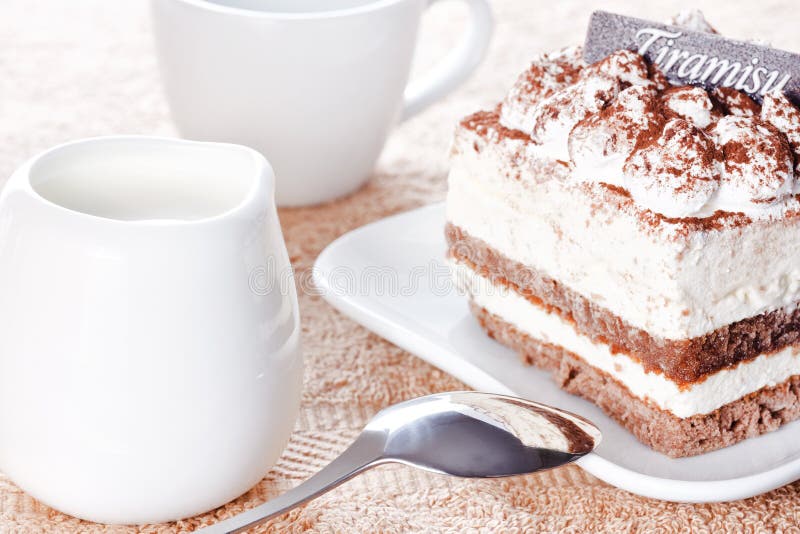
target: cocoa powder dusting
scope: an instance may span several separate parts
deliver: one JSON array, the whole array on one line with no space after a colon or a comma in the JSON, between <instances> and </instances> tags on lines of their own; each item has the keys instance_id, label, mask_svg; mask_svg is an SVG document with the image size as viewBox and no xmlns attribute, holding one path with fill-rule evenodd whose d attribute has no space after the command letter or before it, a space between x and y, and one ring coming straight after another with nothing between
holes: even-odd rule
<instances>
[{"instance_id":1,"label":"cocoa powder dusting","mask_svg":"<svg viewBox=\"0 0 800 534\"><path fill-rule=\"evenodd\" d=\"M785 127L780 130L771 123L799 122L800 110L781 102L772 106L770 120L759 121L761 107L745 94L731 88L716 88L710 93L698 86L670 86L661 70L634 52L619 51L596 63L586 66L577 61L573 52L535 61L521 77L505 102L493 110L475 113L462 121L462 126L491 142L512 139L538 144L547 142L566 125L569 129L569 161L561 161L566 168L575 163L573 148L590 155L593 150L603 155L622 154L627 179L654 180L658 195L668 195L673 191L678 200L709 198L722 179L720 168L739 187L752 192L751 203L775 203L784 197L780 171L785 162L800 164L800 123L792 132L793 145L788 141ZM670 217L660 214L645 215L647 224L683 223L696 228L703 219L706 230L747 223L750 219L741 213L719 213L704 217ZM715 127L720 120L731 116L758 120L757 142L746 142L736 139L717 143ZM513 108L514 113L531 110L529 130L525 132L503 126L500 121L512 95L524 95L524 108ZM616 193L621 194L624 189L617 187Z\"/></svg>"},{"instance_id":2,"label":"cocoa powder dusting","mask_svg":"<svg viewBox=\"0 0 800 534\"><path fill-rule=\"evenodd\" d=\"M461 127L474 132L481 137L487 138L494 133L497 141L504 139L514 139L530 141L530 137L523 132L504 127L499 121L499 113L500 105L489 111L479 111L462 119L460 123Z\"/></svg>"},{"instance_id":3,"label":"cocoa powder dusting","mask_svg":"<svg viewBox=\"0 0 800 534\"><path fill-rule=\"evenodd\" d=\"M749 116L758 116L760 112L761 107L747 95L730 87L717 87L710 94L726 115Z\"/></svg>"}]
</instances>

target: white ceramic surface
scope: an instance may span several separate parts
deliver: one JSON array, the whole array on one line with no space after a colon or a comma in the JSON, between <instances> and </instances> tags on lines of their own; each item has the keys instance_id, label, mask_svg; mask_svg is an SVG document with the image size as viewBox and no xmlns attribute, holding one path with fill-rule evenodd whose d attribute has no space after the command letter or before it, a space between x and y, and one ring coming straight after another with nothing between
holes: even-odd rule
<instances>
[{"instance_id":1,"label":"white ceramic surface","mask_svg":"<svg viewBox=\"0 0 800 534\"><path fill-rule=\"evenodd\" d=\"M445 262L444 205L437 204L382 220L349 233L333 243L319 256L314 269L314 280L325 298L338 309L385 338L455 376L473 388L496 393L517 395L577 413L596 423L603 431L603 441L597 451L578 461L581 467L609 483L640 495L673 501L702 502L734 500L759 494L800 478L800 422L790 423L777 431L721 450L692 458L672 459L651 450L589 402L563 392L550 379L547 372L522 365L515 353L487 337L469 312L466 299L453 288Z\"/></svg>"},{"instance_id":2,"label":"white ceramic surface","mask_svg":"<svg viewBox=\"0 0 800 534\"><path fill-rule=\"evenodd\" d=\"M25 491L55 508L75 516L105 523L158 522L191 516L224 504L255 485L276 461L288 439L298 412L302 374L296 294L289 274L289 262L272 198L273 174L261 154L241 146L141 137L111 137L84 140L53 148L23 165L11 178L0 197L0 469ZM277 291L261 279L281 276L284 283Z\"/></svg>"},{"instance_id":3,"label":"white ceramic surface","mask_svg":"<svg viewBox=\"0 0 800 534\"><path fill-rule=\"evenodd\" d=\"M151 0L162 76L173 117L184 137L201 140L241 143L259 150L271 161L277 176L277 201L279 205L302 205L322 202L351 192L367 180L391 127L400 118L409 118L463 82L481 60L491 34L491 13L487 0L462 0L470 7L470 24L461 42L428 74L407 84L421 14L434 0Z\"/></svg>"}]
</instances>

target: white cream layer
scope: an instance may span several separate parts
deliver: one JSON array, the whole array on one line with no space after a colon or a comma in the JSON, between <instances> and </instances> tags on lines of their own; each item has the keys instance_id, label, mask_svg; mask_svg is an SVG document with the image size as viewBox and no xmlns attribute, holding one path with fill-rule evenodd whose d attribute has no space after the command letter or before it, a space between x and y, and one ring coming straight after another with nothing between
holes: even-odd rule
<instances>
[{"instance_id":1,"label":"white cream layer","mask_svg":"<svg viewBox=\"0 0 800 534\"><path fill-rule=\"evenodd\" d=\"M740 227L714 231L693 230L681 236L682 227L663 221L657 228L644 226L634 213L607 204L585 190L564 184L559 178L538 175L531 169L537 158L520 159L521 142L513 140L491 142L462 127L455 137L446 208L448 221L486 243L505 256L554 279L637 328L664 339L682 339L698 337L729 324L776 309L793 309L800 298L800 218L783 221L756 221Z\"/></svg>"},{"instance_id":2,"label":"white cream layer","mask_svg":"<svg viewBox=\"0 0 800 534\"><path fill-rule=\"evenodd\" d=\"M475 303L537 340L560 346L580 357L590 365L606 373L624 385L637 398L649 400L661 409L683 418L711 412L750 393L779 384L800 373L800 349L791 346L770 355L761 355L733 368L720 371L686 389L680 389L676 384L659 373L646 372L641 364L623 353L612 354L608 345L591 341L588 337L578 334L571 324L535 305L512 290L495 284L463 264L451 262L451 268L457 286L470 294Z\"/></svg>"}]
</instances>

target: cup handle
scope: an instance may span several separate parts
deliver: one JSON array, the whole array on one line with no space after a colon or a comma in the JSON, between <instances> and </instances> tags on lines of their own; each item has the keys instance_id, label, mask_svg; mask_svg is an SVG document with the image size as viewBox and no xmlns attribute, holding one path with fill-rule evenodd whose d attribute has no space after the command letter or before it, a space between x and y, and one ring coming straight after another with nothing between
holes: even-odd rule
<instances>
[{"instance_id":1,"label":"cup handle","mask_svg":"<svg viewBox=\"0 0 800 534\"><path fill-rule=\"evenodd\" d=\"M492 31L492 13L488 0L461 0L469 6L470 13L467 31L455 48L451 51L428 73L416 80L411 81L405 89L403 106L401 114L401 121L408 119L444 96L465 81L480 63L488 46ZM434 3L441 0L429 0L428 7Z\"/></svg>"}]
</instances>

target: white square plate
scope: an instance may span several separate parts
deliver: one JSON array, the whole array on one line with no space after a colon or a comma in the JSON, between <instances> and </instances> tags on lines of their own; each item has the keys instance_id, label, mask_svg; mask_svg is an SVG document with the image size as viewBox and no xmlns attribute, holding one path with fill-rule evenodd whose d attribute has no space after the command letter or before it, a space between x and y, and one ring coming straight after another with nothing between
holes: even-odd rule
<instances>
[{"instance_id":1,"label":"white square plate","mask_svg":"<svg viewBox=\"0 0 800 534\"><path fill-rule=\"evenodd\" d=\"M671 459L639 443L632 435L589 402L560 390L550 379L549 373L523 365L515 353L487 337L469 312L466 298L453 288L445 262L444 204L435 204L376 222L346 234L327 247L317 259L314 269L314 280L324 297L335 307L374 332L456 377L475 389L519 396L568 410L594 421L603 432L603 441L596 451L580 460L579 465L597 477L613 485L644 496L673 501L696 502L728 501L757 495L800 478L800 422L791 423L776 431L721 450L690 458Z\"/></svg>"}]
</instances>

